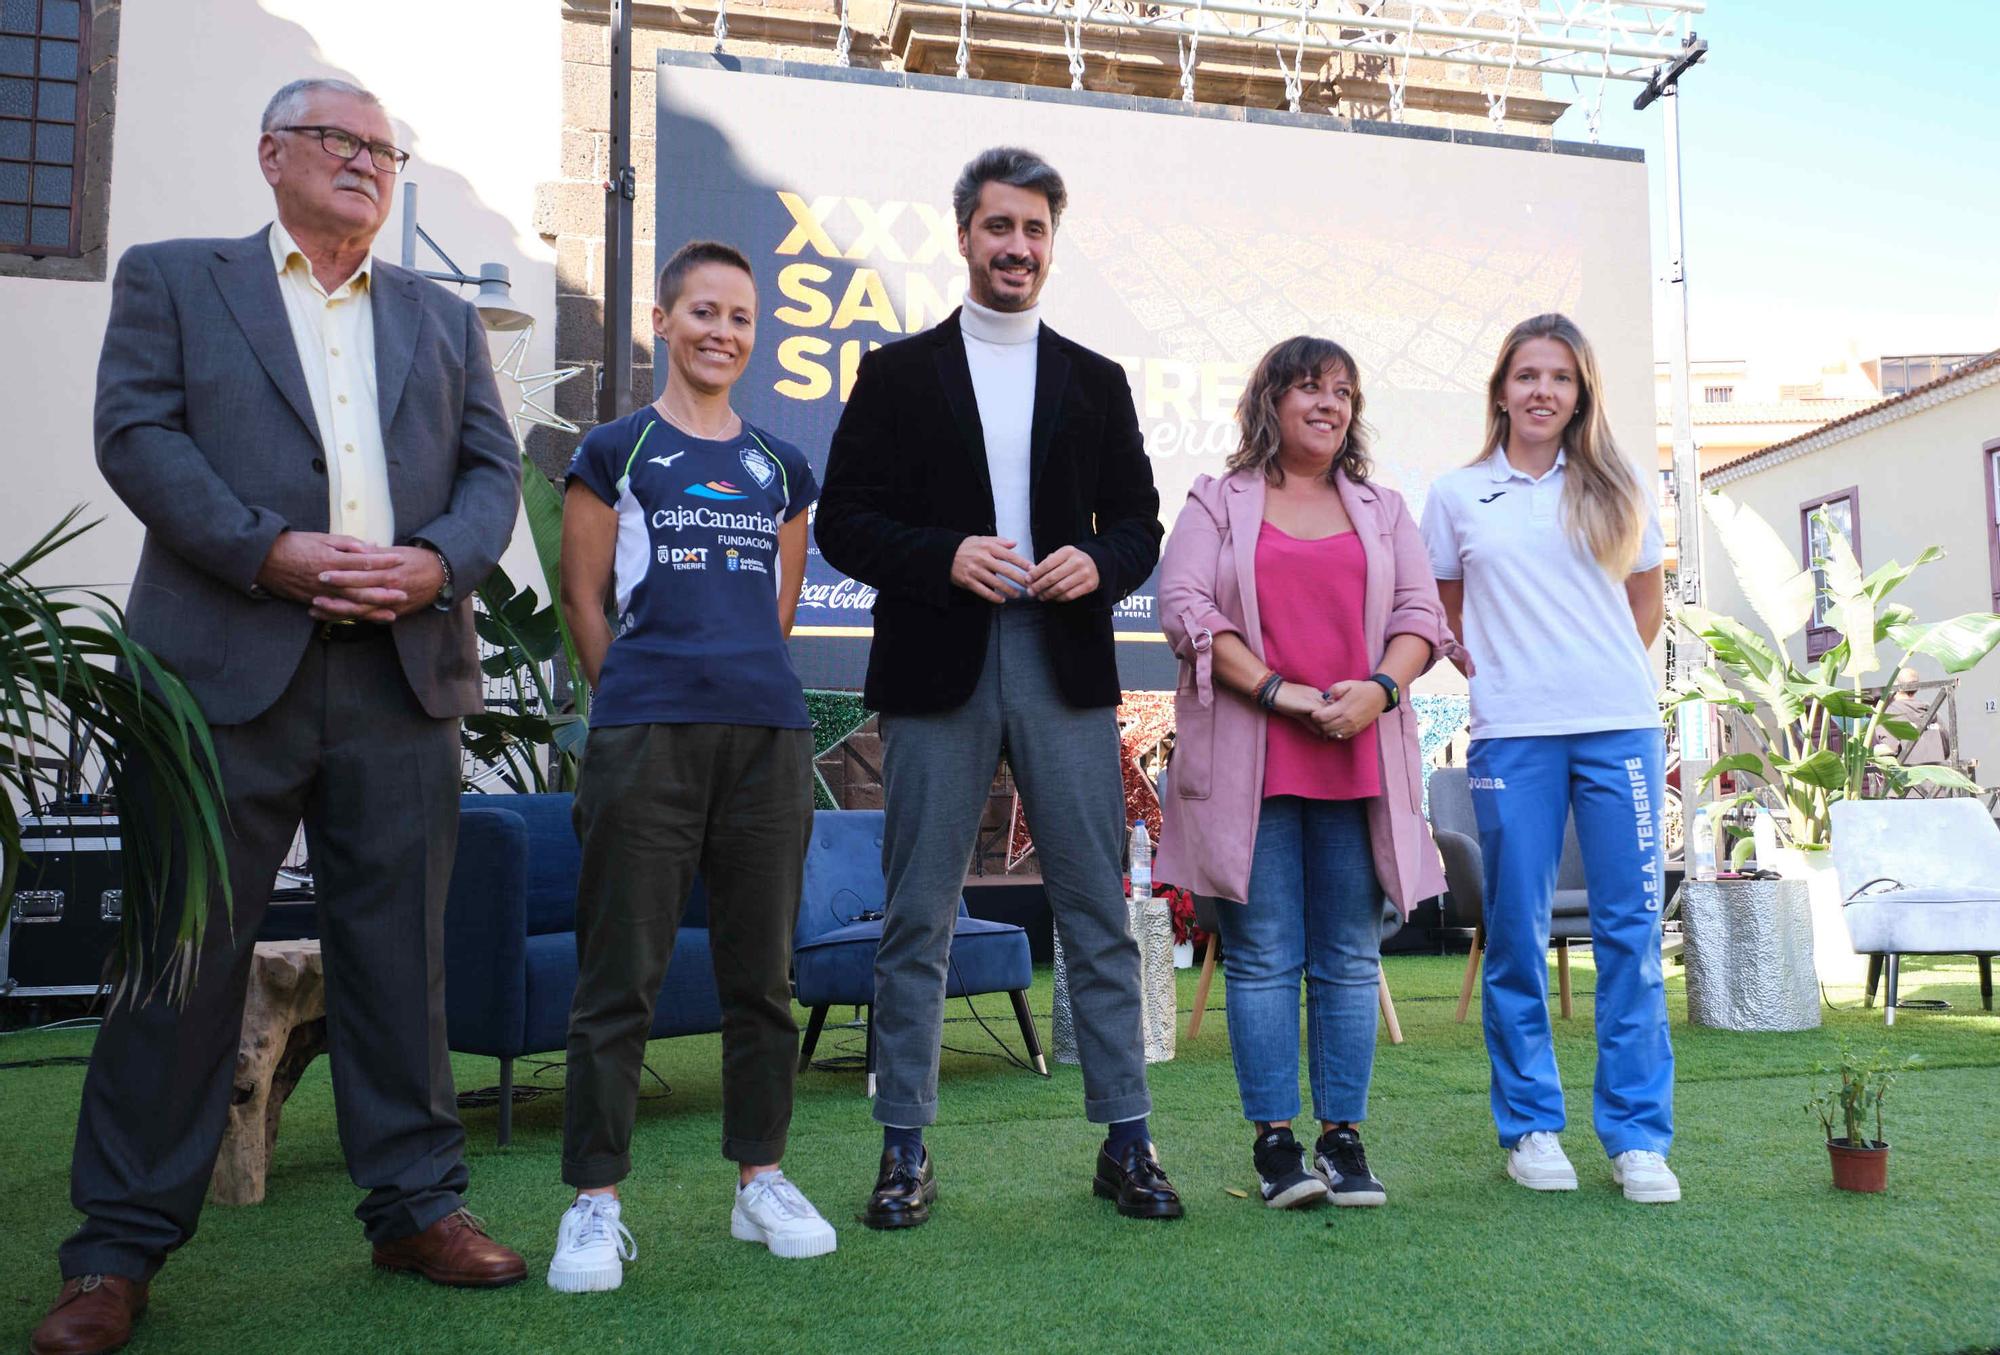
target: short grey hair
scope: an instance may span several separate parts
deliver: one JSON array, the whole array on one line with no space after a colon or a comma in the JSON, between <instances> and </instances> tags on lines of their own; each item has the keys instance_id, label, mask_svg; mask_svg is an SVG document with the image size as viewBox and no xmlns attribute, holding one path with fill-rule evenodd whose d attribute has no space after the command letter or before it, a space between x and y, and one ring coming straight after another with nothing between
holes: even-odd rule
<instances>
[{"instance_id":1,"label":"short grey hair","mask_svg":"<svg viewBox=\"0 0 2000 1355\"><path fill-rule=\"evenodd\" d=\"M1051 227L1057 226L1067 203L1067 192L1062 177L1051 165L1033 152L1017 147L995 147L982 152L964 166L953 188L953 204L958 226L968 230L983 187L989 181L1041 192L1048 201Z\"/></svg>"},{"instance_id":2,"label":"short grey hair","mask_svg":"<svg viewBox=\"0 0 2000 1355\"><path fill-rule=\"evenodd\" d=\"M381 108L381 100L373 92L347 81L330 77L313 77L293 81L280 88L266 105L262 117L260 130L267 133L293 123L304 114L305 106L313 93L330 92L353 96L370 105Z\"/></svg>"}]
</instances>

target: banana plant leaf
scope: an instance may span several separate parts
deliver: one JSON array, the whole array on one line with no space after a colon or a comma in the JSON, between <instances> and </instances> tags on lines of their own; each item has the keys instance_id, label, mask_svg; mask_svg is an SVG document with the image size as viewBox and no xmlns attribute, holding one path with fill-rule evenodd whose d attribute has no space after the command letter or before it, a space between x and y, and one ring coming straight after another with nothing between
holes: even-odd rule
<instances>
[{"instance_id":1,"label":"banana plant leaf","mask_svg":"<svg viewBox=\"0 0 2000 1355\"><path fill-rule=\"evenodd\" d=\"M1781 645L1803 629L1812 615L1815 587L1811 570L1802 567L1794 552L1758 514L1719 493L1703 497L1703 505L1730 560L1745 595L1774 640Z\"/></svg>"},{"instance_id":2,"label":"banana plant leaf","mask_svg":"<svg viewBox=\"0 0 2000 1355\"><path fill-rule=\"evenodd\" d=\"M1919 567L1943 558L1945 553L1940 547L1932 546L1923 550L1916 559L1906 566L1892 560L1867 575L1866 587L1872 599L1878 606Z\"/></svg>"},{"instance_id":3,"label":"banana plant leaf","mask_svg":"<svg viewBox=\"0 0 2000 1355\"><path fill-rule=\"evenodd\" d=\"M1724 774L1743 773L1753 775L1767 782L1773 779L1762 755L1751 753L1738 753L1723 757L1710 766L1701 778L1701 785L1704 789L1713 781Z\"/></svg>"},{"instance_id":4,"label":"banana plant leaf","mask_svg":"<svg viewBox=\"0 0 2000 1355\"><path fill-rule=\"evenodd\" d=\"M1823 510L1817 515L1826 529L1827 549L1824 565L1835 627L1842 635L1848 651L1840 668L1841 676L1858 678L1879 669L1880 663L1875 650L1875 600L1869 591L1858 561L1846 537L1826 518Z\"/></svg>"},{"instance_id":5,"label":"banana plant leaf","mask_svg":"<svg viewBox=\"0 0 2000 1355\"><path fill-rule=\"evenodd\" d=\"M1796 760L1779 758L1771 760L1773 767L1791 780L1823 790L1841 790L1846 784L1847 770L1840 754L1830 749L1820 748Z\"/></svg>"},{"instance_id":6,"label":"banana plant leaf","mask_svg":"<svg viewBox=\"0 0 2000 1355\"><path fill-rule=\"evenodd\" d=\"M1938 661L1947 673L1957 674L1976 666L2000 643L2000 616L1993 613L1969 613L1940 622L1925 624L1907 623L1890 627L1888 638L1909 651L1924 654Z\"/></svg>"}]
</instances>

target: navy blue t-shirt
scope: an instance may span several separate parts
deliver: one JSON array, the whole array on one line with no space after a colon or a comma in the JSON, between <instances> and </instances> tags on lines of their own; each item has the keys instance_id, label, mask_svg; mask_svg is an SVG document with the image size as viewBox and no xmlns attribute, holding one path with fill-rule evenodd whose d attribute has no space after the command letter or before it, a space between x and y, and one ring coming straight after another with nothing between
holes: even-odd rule
<instances>
[{"instance_id":1,"label":"navy blue t-shirt","mask_svg":"<svg viewBox=\"0 0 2000 1355\"><path fill-rule=\"evenodd\" d=\"M590 713L592 727L658 723L712 723L810 729L811 719L778 622L778 530L815 501L819 487L802 452L746 423L738 437L719 441L696 438L671 425L649 406L588 432L567 472L619 513L614 572L617 621Z\"/></svg>"}]
</instances>

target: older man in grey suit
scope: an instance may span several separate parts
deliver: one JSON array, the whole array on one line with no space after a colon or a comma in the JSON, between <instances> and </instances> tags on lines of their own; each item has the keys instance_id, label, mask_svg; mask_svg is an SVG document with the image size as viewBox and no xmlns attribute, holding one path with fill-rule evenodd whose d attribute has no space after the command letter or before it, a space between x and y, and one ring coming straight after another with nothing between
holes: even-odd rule
<instances>
[{"instance_id":1,"label":"older man in grey suit","mask_svg":"<svg viewBox=\"0 0 2000 1355\"><path fill-rule=\"evenodd\" d=\"M520 1280L524 1264L464 1211L463 1139L446 1048L441 925L457 827L458 717L480 709L481 689L469 599L510 538L519 496L519 457L498 399L481 321L467 301L369 256L405 157L375 96L340 81L304 81L282 88L266 110L257 154L276 201L276 223L243 240L181 240L131 248L121 259L98 377L97 460L108 482L148 529L129 604L130 631L184 678L212 724L227 801L233 926L214 926L185 1006L154 997L106 1019L85 1085L72 1167L72 1198L85 1222L60 1248L63 1290L32 1339L36 1352L106 1351L124 1344L163 1259L192 1235L223 1132L253 942L280 862L303 819L318 882L331 1064L340 1134L376 1264L451 1285L488 1286ZM143 775L123 792L135 810L146 804Z\"/></svg>"}]
</instances>

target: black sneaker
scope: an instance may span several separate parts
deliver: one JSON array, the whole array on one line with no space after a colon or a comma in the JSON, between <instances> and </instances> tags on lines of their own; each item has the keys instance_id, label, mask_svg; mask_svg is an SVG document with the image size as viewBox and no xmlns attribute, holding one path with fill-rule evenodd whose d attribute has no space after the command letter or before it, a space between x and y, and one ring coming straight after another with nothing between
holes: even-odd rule
<instances>
[{"instance_id":1,"label":"black sneaker","mask_svg":"<svg viewBox=\"0 0 2000 1355\"><path fill-rule=\"evenodd\" d=\"M1362 1141L1358 1130L1352 1127L1338 1127L1321 1135L1315 1146L1314 1156L1315 1168L1324 1180L1334 1204L1344 1206L1379 1206L1386 1203L1386 1191L1382 1184L1369 1170Z\"/></svg>"},{"instance_id":2,"label":"black sneaker","mask_svg":"<svg viewBox=\"0 0 2000 1355\"><path fill-rule=\"evenodd\" d=\"M1260 1179L1261 1195L1268 1208L1308 1208L1323 1202L1328 1194L1326 1181L1304 1168L1304 1147L1297 1141L1289 1127L1276 1127L1257 1138L1253 1147L1253 1160Z\"/></svg>"}]
</instances>

